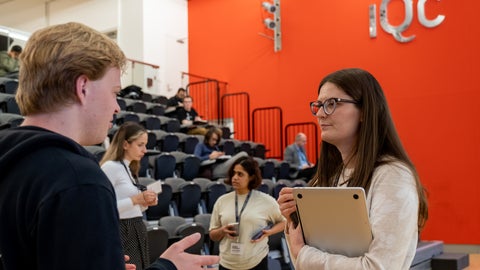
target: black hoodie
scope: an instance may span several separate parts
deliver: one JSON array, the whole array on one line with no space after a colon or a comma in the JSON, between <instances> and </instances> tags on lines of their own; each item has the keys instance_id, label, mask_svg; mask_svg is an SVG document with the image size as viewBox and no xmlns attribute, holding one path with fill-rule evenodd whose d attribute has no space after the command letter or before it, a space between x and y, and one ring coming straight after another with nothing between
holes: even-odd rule
<instances>
[{"instance_id":1,"label":"black hoodie","mask_svg":"<svg viewBox=\"0 0 480 270\"><path fill-rule=\"evenodd\" d=\"M125 269L125 265L118 227L119 219L113 187L93 156L81 146L69 138L38 127L27 126L0 131L0 252L5 269L70 269ZM176 269L170 261L158 260L150 269Z\"/></svg>"}]
</instances>

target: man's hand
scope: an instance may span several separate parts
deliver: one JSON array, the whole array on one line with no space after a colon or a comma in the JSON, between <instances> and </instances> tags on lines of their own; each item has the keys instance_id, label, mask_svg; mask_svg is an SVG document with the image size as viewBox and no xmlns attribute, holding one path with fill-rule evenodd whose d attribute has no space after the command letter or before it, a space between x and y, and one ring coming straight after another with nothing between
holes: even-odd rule
<instances>
[{"instance_id":1,"label":"man's hand","mask_svg":"<svg viewBox=\"0 0 480 270\"><path fill-rule=\"evenodd\" d=\"M219 256L205 255L197 255L186 253L185 250L200 240L201 236L199 233L194 233L171 245L160 257L166 259L170 260L179 269L196 269L200 270L203 266L215 264L219 262Z\"/></svg>"}]
</instances>

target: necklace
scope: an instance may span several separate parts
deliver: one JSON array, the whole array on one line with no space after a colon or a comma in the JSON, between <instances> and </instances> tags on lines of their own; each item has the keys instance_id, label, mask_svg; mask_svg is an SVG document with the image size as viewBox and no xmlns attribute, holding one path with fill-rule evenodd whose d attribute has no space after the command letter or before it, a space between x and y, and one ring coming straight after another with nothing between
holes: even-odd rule
<instances>
[{"instance_id":1,"label":"necklace","mask_svg":"<svg viewBox=\"0 0 480 270\"><path fill-rule=\"evenodd\" d=\"M354 169L349 169L344 166L342 166L342 168L340 172L337 175L334 182L333 183L333 187L339 187L348 184L350 180L351 172ZM340 178L342 178L342 182L340 182Z\"/></svg>"}]
</instances>

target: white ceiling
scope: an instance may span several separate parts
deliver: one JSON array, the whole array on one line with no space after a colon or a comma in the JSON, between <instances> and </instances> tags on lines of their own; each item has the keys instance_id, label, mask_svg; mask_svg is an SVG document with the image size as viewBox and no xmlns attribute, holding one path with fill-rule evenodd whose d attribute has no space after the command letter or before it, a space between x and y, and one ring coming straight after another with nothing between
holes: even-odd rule
<instances>
[{"instance_id":1,"label":"white ceiling","mask_svg":"<svg viewBox=\"0 0 480 270\"><path fill-rule=\"evenodd\" d=\"M62 7L62 8L70 6L71 7L81 3L92 1L103 1L101 0L0 0L0 26L3 26L13 28L21 28L18 30L29 31L21 27L26 25L25 18L32 18L32 20L48 20L51 8L53 8L53 5ZM21 14L21 16L17 16L17 14Z\"/></svg>"},{"instance_id":2,"label":"white ceiling","mask_svg":"<svg viewBox=\"0 0 480 270\"><path fill-rule=\"evenodd\" d=\"M20 10L42 5L43 7L46 3L57 2L72 2L72 5L76 3L81 2L92 1L90 0L0 0L0 25L1 23L1 14L7 14L5 13L15 12L16 10Z\"/></svg>"}]
</instances>

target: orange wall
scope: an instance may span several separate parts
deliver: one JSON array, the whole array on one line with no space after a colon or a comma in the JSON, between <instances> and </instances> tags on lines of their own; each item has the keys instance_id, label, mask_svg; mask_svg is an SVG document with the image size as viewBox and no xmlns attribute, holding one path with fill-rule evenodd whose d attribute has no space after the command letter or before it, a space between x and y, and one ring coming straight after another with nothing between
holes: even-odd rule
<instances>
[{"instance_id":1,"label":"orange wall","mask_svg":"<svg viewBox=\"0 0 480 270\"><path fill-rule=\"evenodd\" d=\"M189 0L189 51L190 72L229 82L229 92L246 91L250 93L252 110L257 107L278 106L283 107L284 123L314 121L308 109L308 102L316 98L319 81L328 73L344 67L361 67L373 73L382 84L403 142L419 171L421 179L429 191L430 219L421 237L426 240L442 239L445 243L466 244L480 244L480 171L477 167L480 161L480 94L477 81L480 69L479 1L426 1L427 18L433 19L439 14L444 14L447 19L438 27L430 29L421 26L414 7L414 19L405 36L416 35L416 39L406 44L399 43L381 29L379 19L380 0L345 0L319 1L281 0L283 48L279 53L273 53L273 41L262 37L259 33L271 34L270 30L264 28L262 21L268 15L261 7L261 0ZM394 25L403 21L403 1L392 0L389 6L389 20ZM368 6L374 2L377 6L377 39L370 39L368 29ZM418 0L413 0L415 8Z\"/></svg>"}]
</instances>

